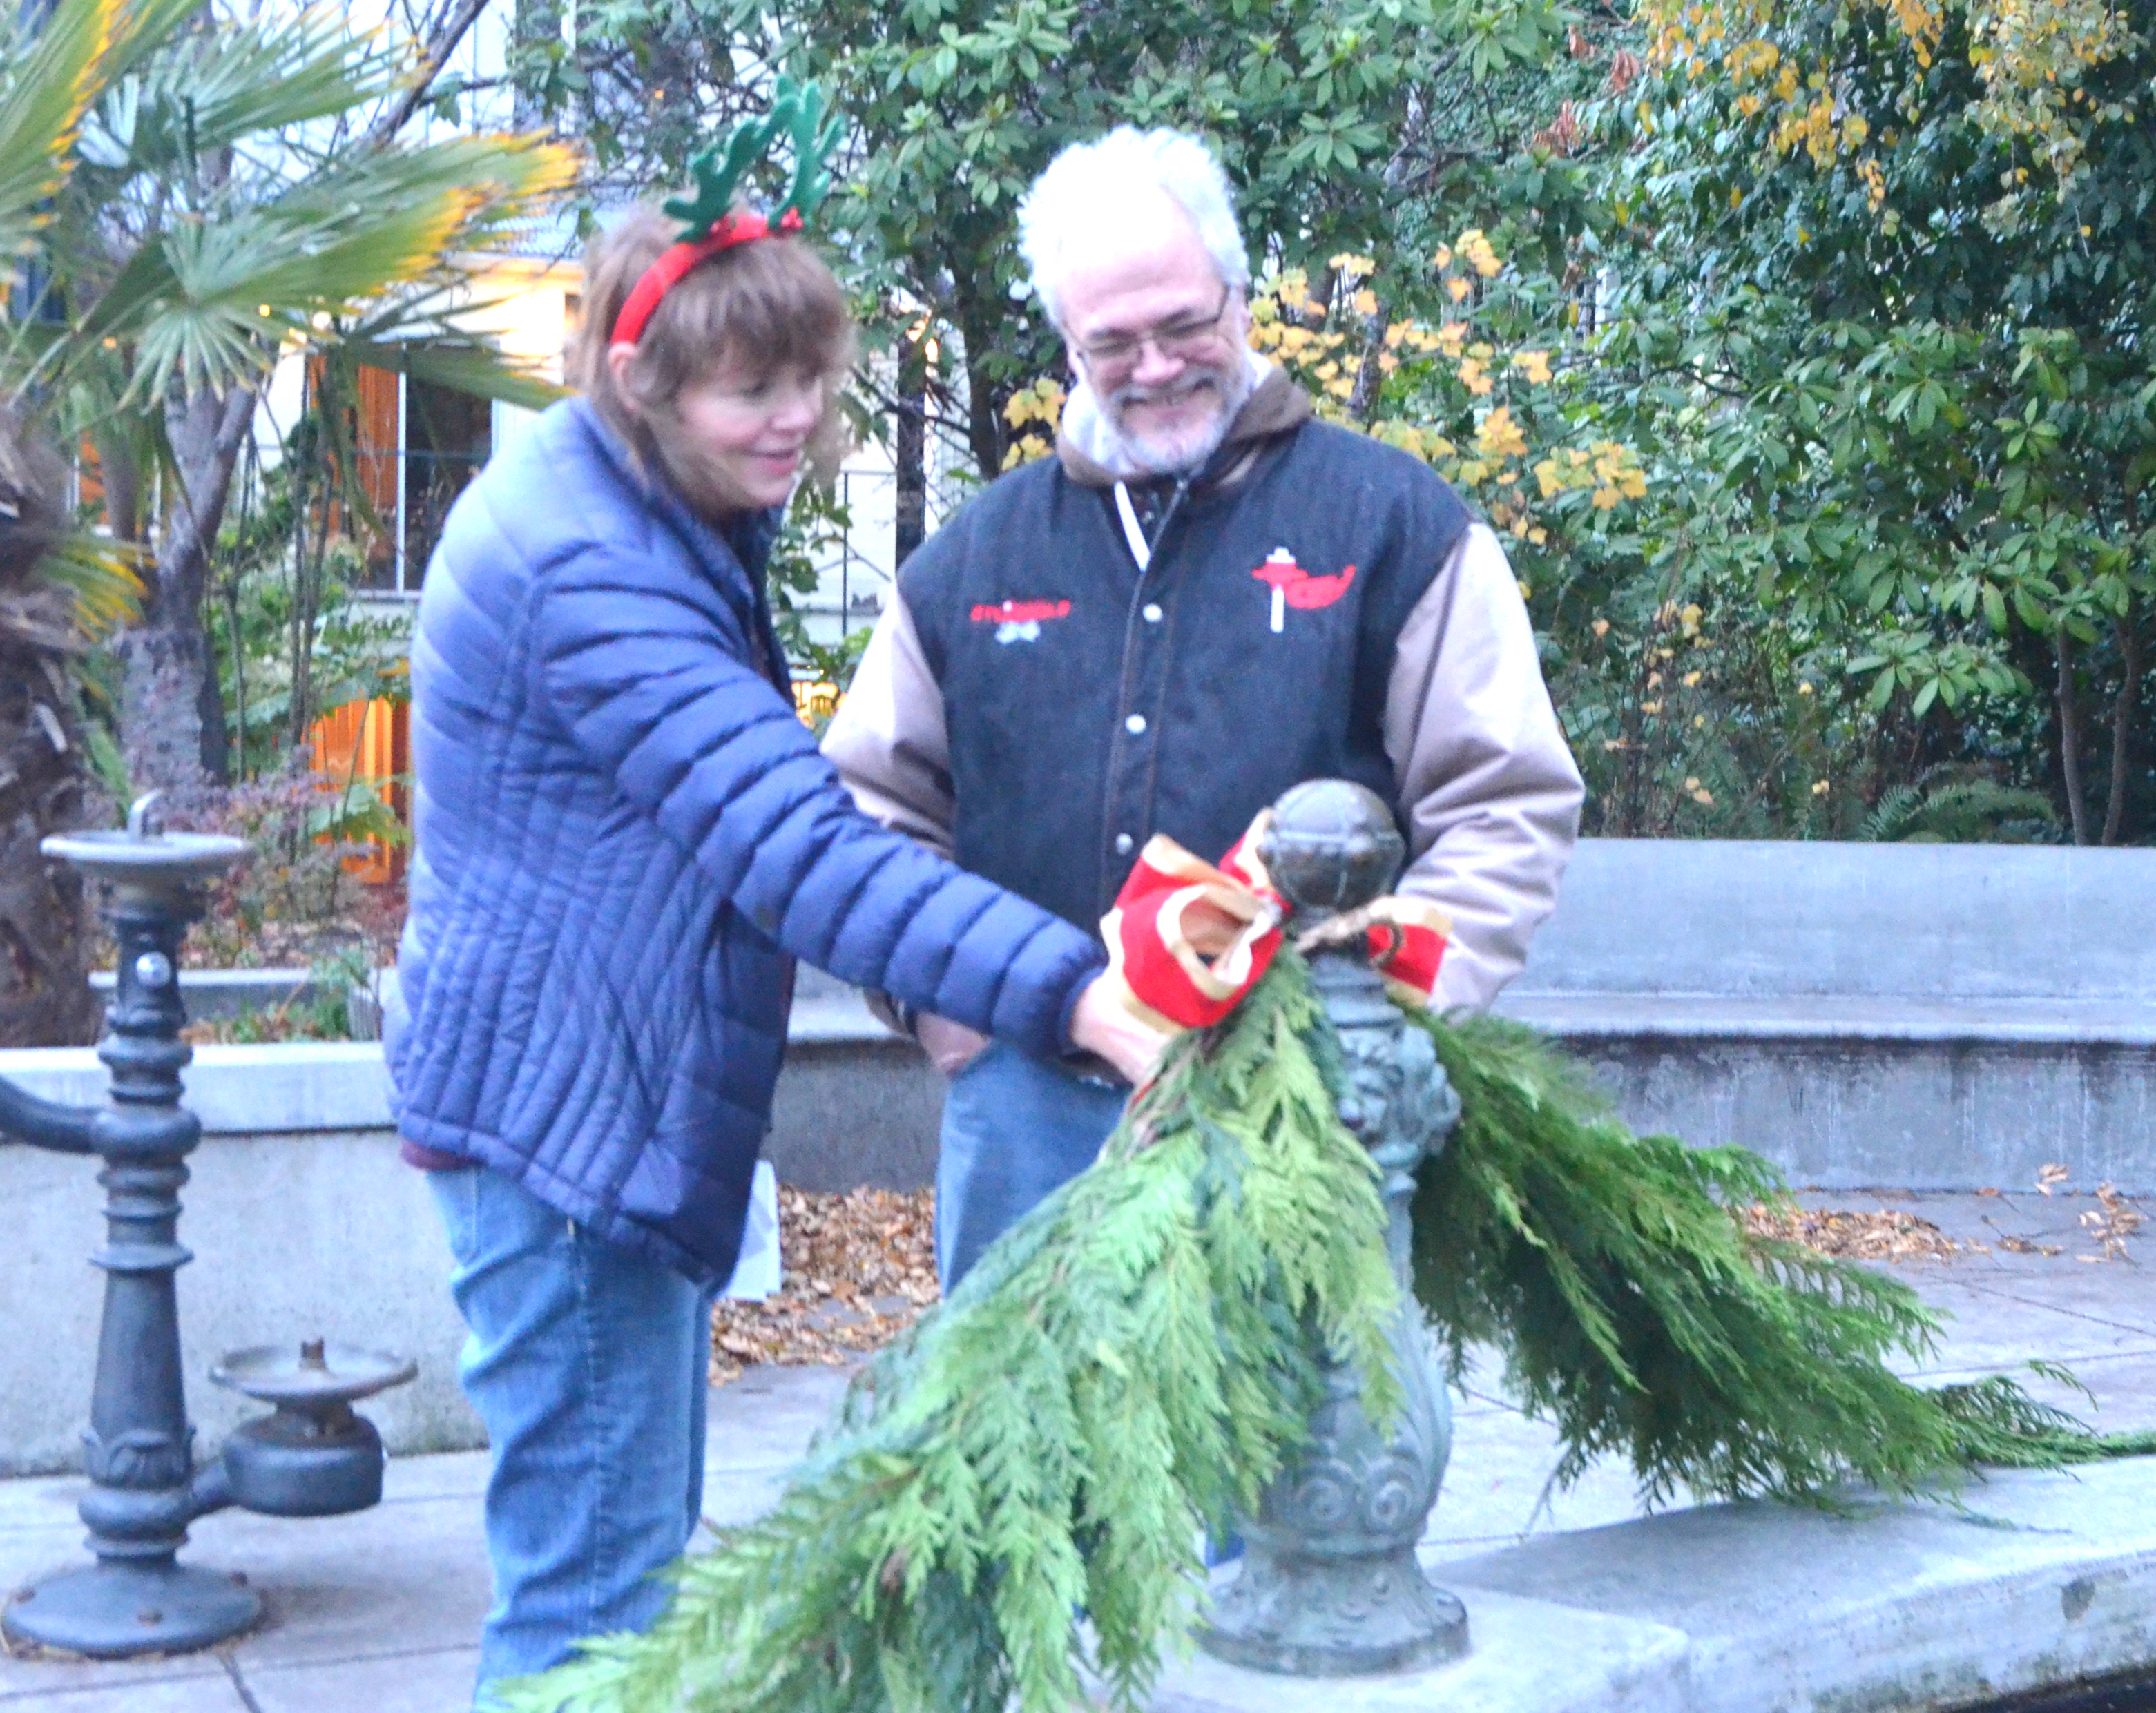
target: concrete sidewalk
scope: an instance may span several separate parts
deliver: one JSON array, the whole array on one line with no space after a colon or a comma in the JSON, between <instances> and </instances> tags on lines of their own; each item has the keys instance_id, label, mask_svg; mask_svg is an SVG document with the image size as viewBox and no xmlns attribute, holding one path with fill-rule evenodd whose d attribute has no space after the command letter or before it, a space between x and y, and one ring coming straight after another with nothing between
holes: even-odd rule
<instances>
[{"instance_id":1,"label":"concrete sidewalk","mask_svg":"<svg viewBox=\"0 0 2156 1713\"><path fill-rule=\"evenodd\" d=\"M0 1713L459 1713L469 1698L475 1631L489 1599L479 1508L486 1469L483 1453L395 1460L381 1507L349 1518L294 1522L225 1512L198 1525L187 1560L244 1574L264 1594L269 1618L258 1632L212 1654L123 1664L0 1658ZM1640 1514L1627 1469L1607 1462L1563 1494L1545 1495L1554 1438L1506 1403L1491 1377L1472 1377L1457 1409L1455 1454L1424 1557L1466 1594L1483 1661L1519 1656L1549 1597L1532 1591L1637 1551L1749 1554L1757 1564L1804 1564L1789 1598L1843 1603L1887 1526L1761 1505L1682 1514L1571 1543L1552 1537L1626 1522ZM1811 1199L1843 1208L1903 1207L1994 1251L1896 1269L1953 1319L1930 1380L1969 1377L2039 1357L2069 1365L2097 1397L2088 1418L2107 1430L2156 1426L2156 1305L2147 1271L2133 1261L2094 1264L2077 1216L2095 1205L2087 1198L1893 1196L1843 1192ZM844 1384L839 1371L761 1369L712 1395L708 1513L718 1523L755 1515ZM1609 1694L1589 1687L1553 1697L1490 1700L1462 1680L1444 1701L1460 1707L1676 1705L1665 1688L1691 1672L1667 1616L1641 1612L1637 1623L1609 1619ZM80 1558L77 1480L58 1479L0 1483L0 1589ZM2156 1490L2156 1467L2121 1466L2131 1495L2102 1475L2015 1477L1975 1490L1971 1502L2045 1536L2053 1557L2073 1550L2052 1512L2078 1506L2138 1508L2142 1488ZM1173 1705L1259 1705L1200 1664ZM1599 1672L1594 1624L1575 1610L1563 1618L1570 1664ZM1375 1685L1327 1686L1327 1705L1422 1705ZM1906 1526L1998 1536L1932 1509ZM2001 1237L2033 1246L2033 1254L2003 1250ZM1875 1576L1896 1561L1892 1550L1868 1567Z\"/></svg>"}]
</instances>

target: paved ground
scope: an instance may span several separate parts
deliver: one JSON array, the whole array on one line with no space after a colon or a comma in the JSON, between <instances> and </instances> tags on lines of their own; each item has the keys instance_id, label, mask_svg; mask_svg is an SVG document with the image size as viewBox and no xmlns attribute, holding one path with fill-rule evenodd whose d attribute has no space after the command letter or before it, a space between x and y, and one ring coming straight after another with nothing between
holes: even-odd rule
<instances>
[{"instance_id":1,"label":"paved ground","mask_svg":"<svg viewBox=\"0 0 2156 1713\"><path fill-rule=\"evenodd\" d=\"M116 1664L0 1657L0 1713L458 1713L469 1698L475 1632L489 1598L478 1506L485 1459L476 1454L400 1459L391 1465L383 1505L353 1517L295 1523L226 1512L198 1525L189 1562L244 1572L265 1596L269 1618L260 1630L223 1651L187 1658ZM1959 1239L1991 1244L1994 1252L1899 1269L1953 1320L1929 1378L1969 1376L2038 1357L2070 1365L2097 1399L2092 1419L2107 1429L2156 1425L2156 1305L2147 1270L2133 1260L2092 1264L2077 1216L2093 1204L2084 1198L1889 1196L1871 1204L1910 1208ZM1507 1406L1491 1377L1476 1377L1457 1400L1454 1459L1424 1554L1430 1562L1475 1558L1527 1538L1621 1521L1639 1510L1625 1469L1601 1465L1563 1495L1543 1490L1555 1455L1550 1434ZM707 1510L714 1521L738 1521L767 1505L779 1476L844 1384L837 1371L760 1369L713 1395ZM78 1482L60 1479L0 1483L0 1589L18 1587L79 1557ZM2061 1249L2056 1257L2001 1250L2000 1237ZM1837 1193L1834 1206L1863 1207L1865 1198Z\"/></svg>"}]
</instances>

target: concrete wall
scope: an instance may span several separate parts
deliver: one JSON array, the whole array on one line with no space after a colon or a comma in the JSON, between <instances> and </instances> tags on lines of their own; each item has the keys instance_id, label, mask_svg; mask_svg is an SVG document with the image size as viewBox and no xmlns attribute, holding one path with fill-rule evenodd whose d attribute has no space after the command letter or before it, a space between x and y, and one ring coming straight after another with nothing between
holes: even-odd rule
<instances>
[{"instance_id":1,"label":"concrete wall","mask_svg":"<svg viewBox=\"0 0 2156 1713\"><path fill-rule=\"evenodd\" d=\"M2156 849L1587 840L1578 851L1556 911L1500 1008L1560 1036L1591 1060L1635 1126L1750 1147L1779 1162L1800 1185L1958 1189L2028 1187L2044 1163L2063 1162L2080 1187L2109 1179L2133 1194L2156 1192Z\"/></svg>"},{"instance_id":2,"label":"concrete wall","mask_svg":"<svg viewBox=\"0 0 2156 1713\"><path fill-rule=\"evenodd\" d=\"M455 1363L464 1331L446 1293L451 1259L423 1176L399 1161L393 1132L377 1126L208 1134L192 1157L179 1234L196 1259L177 1276L185 1372L199 1453L213 1454L226 1431L262 1408L208 1382L210 1364L229 1350L321 1336L418 1357L418 1378L364 1405L393 1453L460 1449L482 1443L479 1425L456 1387ZM76 1468L95 1362L105 1276L87 1260L104 1232L95 1162L11 1146L0 1148L0 1204L8 1207L10 1239L0 1250L0 1476ZM192 1078L232 1105L249 1073L243 1065ZM48 1095L60 1078L25 1074L10 1063L18 1080ZM201 1049L204 1058L215 1052L305 1054L305 1049ZM44 1055L0 1054L0 1061Z\"/></svg>"},{"instance_id":3,"label":"concrete wall","mask_svg":"<svg viewBox=\"0 0 2156 1713\"><path fill-rule=\"evenodd\" d=\"M2082 1187L2107 1177L2134 1194L2156 1187L2156 851L1585 841L1558 910L1503 1008L1562 1037L1590 1059L1635 1126L1754 1147L1804 1183L1834 1187L2017 1188L2055 1160ZM208 1363L229 1348L320 1336L388 1347L418 1358L420 1379L369 1406L395 1451L472 1445L479 1433L454 1379L463 1330L446 1294L450 1261L423 1177L397 1159L378 1046L357 1044L202 1048L187 1074L188 1100L206 1126L181 1231L198 1257L179 1277L192 1407L208 1449L249 1408L206 1384ZM0 1203L11 1210L11 1238L0 1254L0 1475L69 1466L86 1404L102 1282L85 1258L102 1234L94 1166L85 1161L0 1146ZM941 1080L915 1049L886 1035L853 991L804 970L767 1152L784 1181L811 1188L916 1187L932 1182ZM0 1053L0 1069L51 1100L101 1101L106 1075L89 1049Z\"/></svg>"},{"instance_id":4,"label":"concrete wall","mask_svg":"<svg viewBox=\"0 0 2156 1713\"><path fill-rule=\"evenodd\" d=\"M199 1454L213 1454L225 1432L262 1408L208 1382L209 1366L228 1350L322 1336L417 1357L418 1378L364 1404L393 1454L463 1449L483 1444L482 1430L456 1386L456 1361L465 1332L447 1292L452 1260L424 1176L398 1158L379 1047L370 1044L200 1047L186 1075L188 1103L206 1126L183 1196L181 1237L197 1258L177 1275L184 1363ZM0 1207L8 1208L9 1239L0 1256L0 1477L74 1469L87 1413L105 1278L86 1259L104 1233L95 1161L0 1145ZM932 1181L942 1081L915 1048L889 1038L848 989L808 983L791 1062L779 1088L768 1154L784 1181L811 1188L916 1187ZM90 1049L0 1052L0 1071L45 1099L101 1104L108 1076Z\"/></svg>"}]
</instances>

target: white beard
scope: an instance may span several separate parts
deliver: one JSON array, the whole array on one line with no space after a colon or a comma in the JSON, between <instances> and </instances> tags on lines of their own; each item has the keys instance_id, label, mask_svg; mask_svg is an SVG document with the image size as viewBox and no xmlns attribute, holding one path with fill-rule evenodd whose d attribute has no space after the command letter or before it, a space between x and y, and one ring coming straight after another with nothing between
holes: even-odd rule
<instances>
[{"instance_id":1,"label":"white beard","mask_svg":"<svg viewBox=\"0 0 2156 1713\"><path fill-rule=\"evenodd\" d=\"M1270 361L1248 350L1240 370L1219 377L1221 407L1207 423L1170 438L1132 435L1117 423L1088 382L1081 379L1068 397L1061 418L1061 432L1070 445L1120 480L1137 480L1194 470L1203 465L1224 441L1241 408L1272 369Z\"/></svg>"}]
</instances>

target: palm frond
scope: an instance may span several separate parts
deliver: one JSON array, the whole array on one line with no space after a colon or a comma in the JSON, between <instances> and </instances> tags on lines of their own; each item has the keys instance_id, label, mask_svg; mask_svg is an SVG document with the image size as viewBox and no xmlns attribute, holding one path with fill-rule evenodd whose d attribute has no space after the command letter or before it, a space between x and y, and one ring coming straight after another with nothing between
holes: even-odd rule
<instances>
[{"instance_id":1,"label":"palm frond","mask_svg":"<svg viewBox=\"0 0 2156 1713\"><path fill-rule=\"evenodd\" d=\"M376 341L347 336L338 346L365 366L406 373L423 382L472 397L540 410L568 394L567 390L519 364L517 361L482 342L450 338Z\"/></svg>"},{"instance_id":2,"label":"palm frond","mask_svg":"<svg viewBox=\"0 0 2156 1713\"><path fill-rule=\"evenodd\" d=\"M83 331L97 337L131 337L137 347L137 388L156 396L176 382L188 391L239 385L268 367L285 337L305 334L317 317L343 315L382 292L423 278L567 182L575 171L570 151L517 136L459 138L418 149L365 157L322 172L281 196L218 220L179 225L136 255L85 321Z\"/></svg>"},{"instance_id":3,"label":"palm frond","mask_svg":"<svg viewBox=\"0 0 2156 1713\"><path fill-rule=\"evenodd\" d=\"M65 182L78 126L100 87L99 70L124 19L121 0L62 0L28 43L10 42L8 59L12 64L0 97L0 250L11 254L19 250L47 217L46 205Z\"/></svg>"},{"instance_id":4,"label":"palm frond","mask_svg":"<svg viewBox=\"0 0 2156 1713\"><path fill-rule=\"evenodd\" d=\"M79 529L54 541L39 570L45 581L70 592L76 628L85 643L101 642L140 618L143 586L138 568L141 554L134 546Z\"/></svg>"},{"instance_id":5,"label":"palm frond","mask_svg":"<svg viewBox=\"0 0 2156 1713\"><path fill-rule=\"evenodd\" d=\"M353 34L340 10L316 4L292 17L232 25L201 33L110 90L83 122L81 152L96 167L126 172L168 170L253 136L341 113L380 94L389 83L394 59L367 37Z\"/></svg>"}]
</instances>

